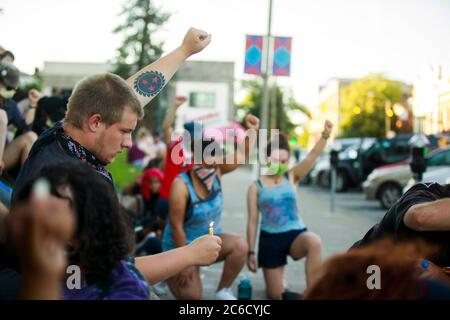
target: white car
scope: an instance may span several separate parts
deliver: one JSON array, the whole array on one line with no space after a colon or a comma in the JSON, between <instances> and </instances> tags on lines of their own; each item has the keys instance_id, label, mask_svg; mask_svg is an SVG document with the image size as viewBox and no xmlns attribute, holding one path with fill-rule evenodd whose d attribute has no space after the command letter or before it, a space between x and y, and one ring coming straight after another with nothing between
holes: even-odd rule
<instances>
[{"instance_id":1,"label":"white car","mask_svg":"<svg viewBox=\"0 0 450 320\"><path fill-rule=\"evenodd\" d=\"M435 168L432 170L424 173L422 181L425 183L431 182L435 182L443 185L444 184L450 184L450 166L447 166L443 167ZM403 192L404 193L417 183L412 177L408 182L406 186L404 187Z\"/></svg>"}]
</instances>

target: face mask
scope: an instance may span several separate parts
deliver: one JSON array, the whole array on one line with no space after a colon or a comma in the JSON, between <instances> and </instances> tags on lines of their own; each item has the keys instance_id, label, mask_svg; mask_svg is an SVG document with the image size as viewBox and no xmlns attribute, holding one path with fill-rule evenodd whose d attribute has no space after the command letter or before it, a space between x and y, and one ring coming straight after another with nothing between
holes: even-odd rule
<instances>
[{"instance_id":1,"label":"face mask","mask_svg":"<svg viewBox=\"0 0 450 320\"><path fill-rule=\"evenodd\" d=\"M1 90L0 88L0 96L1 96L6 99L10 99L14 96L15 92L15 90L7 90L6 88L2 88Z\"/></svg>"},{"instance_id":2,"label":"face mask","mask_svg":"<svg viewBox=\"0 0 450 320\"><path fill-rule=\"evenodd\" d=\"M271 163L273 162L269 163L269 170L270 174L281 176L285 174L288 170L288 166L287 164L277 163Z\"/></svg>"}]
</instances>

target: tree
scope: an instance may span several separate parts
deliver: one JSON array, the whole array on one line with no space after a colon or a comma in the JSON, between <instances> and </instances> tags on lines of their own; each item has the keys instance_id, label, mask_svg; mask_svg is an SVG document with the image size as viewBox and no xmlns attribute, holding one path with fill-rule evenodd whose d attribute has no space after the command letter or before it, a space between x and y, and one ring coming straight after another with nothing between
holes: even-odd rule
<instances>
[{"instance_id":1,"label":"tree","mask_svg":"<svg viewBox=\"0 0 450 320\"><path fill-rule=\"evenodd\" d=\"M275 84L268 88L270 89L269 98L269 129L279 129L287 134L291 134L296 125L291 120L288 114L292 111L298 111L304 114L309 118L311 118L311 114L307 107L299 103L290 95L289 96L277 85ZM261 80L244 80L241 85L243 89L247 91L246 97L241 103L236 106L236 114L239 119L243 119L245 115L251 113L261 118L262 92L263 85Z\"/></svg>"},{"instance_id":2,"label":"tree","mask_svg":"<svg viewBox=\"0 0 450 320\"><path fill-rule=\"evenodd\" d=\"M113 63L115 66L114 72L126 79L141 68L153 62L159 58L163 51L161 43L156 43L152 37L158 29L168 21L170 14L162 11L153 4L151 0L133 0L125 2L120 15L126 16L125 22L114 29L113 33L123 33L125 36L121 47L117 49L117 55Z\"/></svg>"},{"instance_id":3,"label":"tree","mask_svg":"<svg viewBox=\"0 0 450 320\"><path fill-rule=\"evenodd\" d=\"M114 29L113 33L124 33L124 38L123 43L117 50L117 55L113 62L114 67L113 72L124 78L127 78L142 68L157 60L163 53L162 43L156 43L152 37L158 29L166 23L170 17L170 14L162 11L153 4L151 0L133 0L125 2L120 15L126 17L125 22ZM144 118L143 123L150 127L159 129L160 121L158 121L161 112L160 104L160 100L164 98L165 90L160 95L151 101Z\"/></svg>"},{"instance_id":4,"label":"tree","mask_svg":"<svg viewBox=\"0 0 450 320\"><path fill-rule=\"evenodd\" d=\"M341 137L384 137L387 131L386 127L387 123L395 123L397 117L389 107L396 103L405 101L406 97L403 89L405 85L398 81L390 80L379 74L374 74L355 81L342 90L340 115L342 120L341 125L342 132ZM390 129L399 131L393 125ZM390 121L386 122L387 116L391 117Z\"/></svg>"}]
</instances>

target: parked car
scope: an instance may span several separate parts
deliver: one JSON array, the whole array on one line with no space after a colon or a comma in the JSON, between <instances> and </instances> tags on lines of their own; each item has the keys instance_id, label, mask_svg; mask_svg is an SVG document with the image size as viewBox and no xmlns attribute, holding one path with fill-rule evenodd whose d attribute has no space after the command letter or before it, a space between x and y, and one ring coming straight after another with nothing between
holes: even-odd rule
<instances>
[{"instance_id":1,"label":"parked car","mask_svg":"<svg viewBox=\"0 0 450 320\"><path fill-rule=\"evenodd\" d=\"M391 139L383 138L376 139L370 138L363 139L359 145L350 147L345 150L339 162L337 170L337 191L344 191L350 187L360 187L362 183L374 169L384 165L401 162L407 160L410 156L410 146L409 142L413 134L400 134ZM437 149L439 140L437 135L429 135L428 138L430 142L429 150Z\"/></svg>"},{"instance_id":2,"label":"parked car","mask_svg":"<svg viewBox=\"0 0 450 320\"><path fill-rule=\"evenodd\" d=\"M442 166L444 167L437 168L434 170L429 171L425 172L422 179L423 183L438 183L443 185L446 184L450 184L450 166ZM403 190L403 194L413 186L417 184L417 182L415 179L411 178L406 185Z\"/></svg>"},{"instance_id":3,"label":"parked car","mask_svg":"<svg viewBox=\"0 0 450 320\"><path fill-rule=\"evenodd\" d=\"M318 185L322 187L330 187L330 178L329 174L330 168L330 164L329 151L327 151L317 160L315 165L311 171L310 170L311 183ZM332 145L339 146L340 148L339 159L345 159L355 151L349 151L354 149L361 144L363 138L338 138L334 140ZM338 180L338 185L340 182ZM368 138L364 138L367 140Z\"/></svg>"},{"instance_id":4,"label":"parked car","mask_svg":"<svg viewBox=\"0 0 450 320\"><path fill-rule=\"evenodd\" d=\"M339 161L336 183L337 191L341 192L347 189L349 185L347 169L347 165L356 161L360 152L364 152L376 142L376 138L361 138L357 140L357 142L349 145L345 148L342 148L338 155ZM330 162L329 157L321 160L317 164L311 174L313 181L318 185L322 187L330 187Z\"/></svg>"},{"instance_id":5,"label":"parked car","mask_svg":"<svg viewBox=\"0 0 450 320\"><path fill-rule=\"evenodd\" d=\"M401 197L403 189L412 177L412 173L409 164L409 160L403 162L380 167L372 171L362 185L367 200L378 200L383 208L388 209ZM450 166L450 146L443 149L438 149L430 152L426 159L427 165L427 172L434 172L435 170Z\"/></svg>"}]
</instances>

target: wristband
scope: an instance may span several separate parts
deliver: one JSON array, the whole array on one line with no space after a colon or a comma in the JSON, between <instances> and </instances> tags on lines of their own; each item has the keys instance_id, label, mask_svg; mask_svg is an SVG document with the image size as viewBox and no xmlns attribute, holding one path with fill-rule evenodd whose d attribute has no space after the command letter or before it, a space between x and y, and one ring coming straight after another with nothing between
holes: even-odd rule
<instances>
[{"instance_id":1,"label":"wristband","mask_svg":"<svg viewBox=\"0 0 450 320\"><path fill-rule=\"evenodd\" d=\"M329 133L325 131L323 131L322 134L322 138L326 140L330 137L330 133Z\"/></svg>"}]
</instances>

